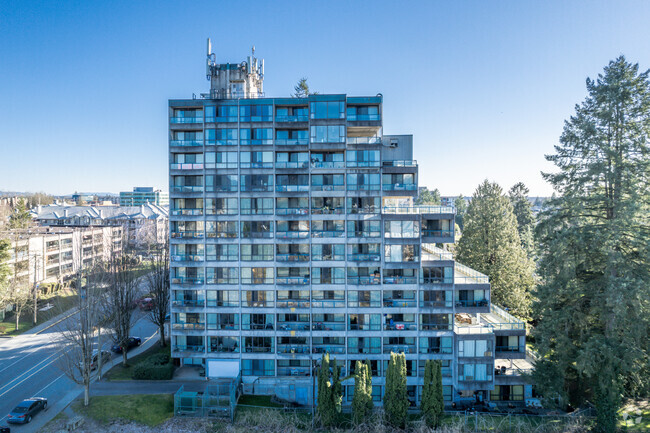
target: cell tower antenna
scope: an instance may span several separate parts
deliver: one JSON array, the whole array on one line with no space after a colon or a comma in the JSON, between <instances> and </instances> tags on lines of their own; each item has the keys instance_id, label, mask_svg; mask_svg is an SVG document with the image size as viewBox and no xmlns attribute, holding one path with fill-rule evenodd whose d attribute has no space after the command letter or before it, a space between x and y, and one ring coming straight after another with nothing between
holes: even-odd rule
<instances>
[{"instance_id":1,"label":"cell tower antenna","mask_svg":"<svg viewBox=\"0 0 650 433\"><path fill-rule=\"evenodd\" d=\"M255 45L253 45L252 48L252 54L254 57L255 51Z\"/></svg>"}]
</instances>

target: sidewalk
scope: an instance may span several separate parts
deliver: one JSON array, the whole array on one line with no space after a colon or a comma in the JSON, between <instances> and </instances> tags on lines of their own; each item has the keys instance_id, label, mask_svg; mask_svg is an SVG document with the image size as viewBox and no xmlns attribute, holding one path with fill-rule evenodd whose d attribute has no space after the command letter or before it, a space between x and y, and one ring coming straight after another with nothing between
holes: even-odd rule
<instances>
[{"instance_id":1,"label":"sidewalk","mask_svg":"<svg viewBox=\"0 0 650 433\"><path fill-rule=\"evenodd\" d=\"M49 401L48 409L37 416L28 424L20 426L16 430L22 433L37 433L49 422L68 407L74 400L83 395L83 386L78 385L64 395L57 401ZM139 346L133 349L127 353L127 358L131 358L145 351L158 342L157 336L158 330L153 335L148 338ZM116 357L103 367L104 374L122 361L122 357ZM108 382L97 382L97 373L95 373L91 379L90 394L92 397L94 387ZM170 392L176 392L177 388Z\"/></svg>"}]
</instances>

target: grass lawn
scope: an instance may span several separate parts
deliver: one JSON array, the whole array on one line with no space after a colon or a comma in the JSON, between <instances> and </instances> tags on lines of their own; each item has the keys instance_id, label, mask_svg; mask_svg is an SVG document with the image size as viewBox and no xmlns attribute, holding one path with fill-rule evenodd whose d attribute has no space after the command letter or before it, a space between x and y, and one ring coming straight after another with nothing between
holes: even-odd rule
<instances>
[{"instance_id":1,"label":"grass lawn","mask_svg":"<svg viewBox=\"0 0 650 433\"><path fill-rule=\"evenodd\" d=\"M83 407L83 400L78 400L73 403L73 409L77 414L94 419L100 423L104 424L116 419L135 422L153 427L158 426L173 416L174 402L172 394L164 394L162 395L131 395L109 396L98 396L90 398L89 406Z\"/></svg>"},{"instance_id":2,"label":"grass lawn","mask_svg":"<svg viewBox=\"0 0 650 433\"><path fill-rule=\"evenodd\" d=\"M142 353L128 360L129 366L125 368L121 363L117 365L103 375L104 380L132 380L131 375L133 366L145 360L150 356L159 353L165 353L169 355L171 350L169 345L163 348L156 342L153 346Z\"/></svg>"},{"instance_id":3,"label":"grass lawn","mask_svg":"<svg viewBox=\"0 0 650 433\"><path fill-rule=\"evenodd\" d=\"M55 306L46 311L38 311L38 324L43 323L60 314L74 307L76 301L76 297L74 292L70 290L61 290L55 293L39 297L39 307L41 308L49 303ZM18 331L15 328L15 317L12 313L8 313L4 321L0 322L0 335L7 336L13 336L18 335L32 328L33 328L33 311L25 309L21 315Z\"/></svg>"},{"instance_id":4,"label":"grass lawn","mask_svg":"<svg viewBox=\"0 0 650 433\"><path fill-rule=\"evenodd\" d=\"M638 401L629 401L619 412L621 416L619 423L620 428L625 427L626 431L631 432L646 432L650 431L650 400L642 400ZM623 414L627 414L627 419L623 420Z\"/></svg>"}]
</instances>

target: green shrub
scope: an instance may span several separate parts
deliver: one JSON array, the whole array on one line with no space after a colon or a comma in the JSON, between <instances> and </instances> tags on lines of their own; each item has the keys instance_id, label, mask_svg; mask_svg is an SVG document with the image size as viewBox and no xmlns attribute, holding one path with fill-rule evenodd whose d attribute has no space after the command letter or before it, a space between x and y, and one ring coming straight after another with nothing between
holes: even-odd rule
<instances>
[{"instance_id":1,"label":"green shrub","mask_svg":"<svg viewBox=\"0 0 650 433\"><path fill-rule=\"evenodd\" d=\"M173 364L169 362L164 364L154 364L148 360L139 363L133 368L132 375L132 379L137 380L168 380L172 379L174 370Z\"/></svg>"},{"instance_id":2,"label":"green shrub","mask_svg":"<svg viewBox=\"0 0 650 433\"><path fill-rule=\"evenodd\" d=\"M154 365L162 365L167 364L170 362L170 358L169 354L163 353L157 353L148 357L146 361L144 362L148 362Z\"/></svg>"}]
</instances>

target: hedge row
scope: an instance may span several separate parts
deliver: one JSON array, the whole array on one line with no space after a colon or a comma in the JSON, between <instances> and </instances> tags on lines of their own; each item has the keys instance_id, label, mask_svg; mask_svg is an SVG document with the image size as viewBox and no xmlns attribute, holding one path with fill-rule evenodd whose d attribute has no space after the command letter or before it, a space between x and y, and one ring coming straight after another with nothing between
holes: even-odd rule
<instances>
[{"instance_id":1,"label":"hedge row","mask_svg":"<svg viewBox=\"0 0 650 433\"><path fill-rule=\"evenodd\" d=\"M151 356L144 361L139 363L133 368L132 379L137 380L169 380L173 378L174 366L168 354L160 353Z\"/></svg>"}]
</instances>

